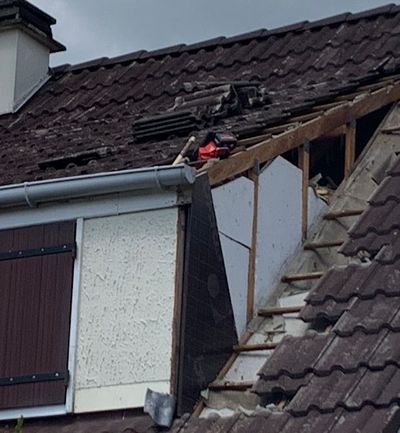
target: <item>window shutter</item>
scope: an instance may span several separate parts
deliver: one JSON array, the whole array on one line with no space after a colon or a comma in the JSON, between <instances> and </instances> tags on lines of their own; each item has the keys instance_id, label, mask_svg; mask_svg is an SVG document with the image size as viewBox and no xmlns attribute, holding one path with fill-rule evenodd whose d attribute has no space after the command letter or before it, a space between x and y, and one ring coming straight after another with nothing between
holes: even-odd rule
<instances>
[{"instance_id":1,"label":"window shutter","mask_svg":"<svg viewBox=\"0 0 400 433\"><path fill-rule=\"evenodd\" d=\"M0 231L0 409L9 409L64 404L68 375L68 354L75 240L75 222L63 222L58 223Z\"/></svg>"}]
</instances>

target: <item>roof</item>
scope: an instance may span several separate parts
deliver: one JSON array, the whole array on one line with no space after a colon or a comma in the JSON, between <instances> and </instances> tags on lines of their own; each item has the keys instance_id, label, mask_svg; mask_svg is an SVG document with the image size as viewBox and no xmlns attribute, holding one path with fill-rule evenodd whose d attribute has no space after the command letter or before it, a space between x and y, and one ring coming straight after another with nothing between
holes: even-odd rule
<instances>
[{"instance_id":1,"label":"roof","mask_svg":"<svg viewBox=\"0 0 400 433\"><path fill-rule=\"evenodd\" d=\"M179 121L191 125L195 114L197 120L193 125L198 130L211 128L230 129L243 138L263 130L266 126L281 123L300 113L304 113L341 95L353 92L366 83L374 82L397 71L399 64L400 6L390 5L382 8L357 14L345 14L311 23L304 22L273 30L262 30L229 38L218 38L193 45L182 45L149 52L142 51L112 59L105 58L73 66L67 65L53 69L51 78L42 88L18 113L2 116L0 120L0 185L170 163L181 150L187 135L140 140L134 138L134 125L139 119L160 113L192 113Z\"/></svg>"},{"instance_id":2,"label":"roof","mask_svg":"<svg viewBox=\"0 0 400 433\"><path fill-rule=\"evenodd\" d=\"M70 415L58 417L51 417L40 419L25 419L22 431L25 433L54 433L55 431L65 433L91 433L95 432L108 433L155 433L159 431L149 416L143 414L143 412L131 410L129 411L118 411L107 413L84 414L75 416ZM12 433L16 431L15 426L17 422L6 422L2 421L0 425L0 431L3 433Z\"/></svg>"},{"instance_id":3,"label":"roof","mask_svg":"<svg viewBox=\"0 0 400 433\"><path fill-rule=\"evenodd\" d=\"M349 232L349 239L342 249L348 253L360 251L359 244L370 256L363 262L355 261L345 266L332 268L309 294L300 317L307 322L325 324L320 332L310 330L302 337L285 337L259 372L259 378L253 390L262 397L264 405L281 402L280 406L271 405L275 412L266 409L250 417L239 415L224 419L193 419L176 425L174 432L233 432L258 431L267 433L336 432L397 432L400 425L400 278L400 244L398 234L399 227L397 215L400 195L400 159L398 158L385 179L374 194L367 209ZM374 239L368 245L362 240L367 237Z\"/></svg>"}]
</instances>

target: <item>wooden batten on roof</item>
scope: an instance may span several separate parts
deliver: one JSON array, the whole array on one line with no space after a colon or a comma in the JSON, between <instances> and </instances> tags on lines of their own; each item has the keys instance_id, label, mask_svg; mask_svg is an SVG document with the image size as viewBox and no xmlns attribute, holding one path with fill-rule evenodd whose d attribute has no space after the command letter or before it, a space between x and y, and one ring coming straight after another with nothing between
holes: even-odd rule
<instances>
[{"instance_id":1,"label":"wooden batten on roof","mask_svg":"<svg viewBox=\"0 0 400 433\"><path fill-rule=\"evenodd\" d=\"M288 129L278 135L262 140L258 143L253 145L243 152L238 153L225 160L220 161L208 170L208 175L212 186L223 182L229 178L236 176L250 169L256 160L262 163L304 144L307 140L311 141L319 138L344 125L349 123L400 99L400 79L392 83L383 82L381 88L358 95L352 100L345 101L328 109L321 114L310 120Z\"/></svg>"}]
</instances>

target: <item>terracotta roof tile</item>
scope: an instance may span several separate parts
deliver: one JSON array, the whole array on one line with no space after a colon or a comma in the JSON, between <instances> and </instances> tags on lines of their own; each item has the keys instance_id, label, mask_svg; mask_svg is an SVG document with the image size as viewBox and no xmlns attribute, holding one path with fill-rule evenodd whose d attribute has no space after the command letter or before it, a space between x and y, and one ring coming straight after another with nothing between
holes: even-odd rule
<instances>
[{"instance_id":1,"label":"terracotta roof tile","mask_svg":"<svg viewBox=\"0 0 400 433\"><path fill-rule=\"evenodd\" d=\"M312 23L298 23L282 28L252 32L228 38L217 38L196 44L175 46L147 52L141 51L111 59L103 58L77 65L55 68L52 79L17 113L0 117L0 138L3 145L0 161L0 185L45 178L60 177L70 173L62 169L50 171L40 168L40 161L52 158L54 152L66 156L83 151L90 151L95 145L114 146L114 156L79 166L74 172L78 173L121 169L129 163L131 168L171 162L184 144L173 136L143 144L134 141L131 129L135 119L165 111L173 107L177 96L186 96L185 83L220 81L257 80L266 88L270 99L261 107L243 110L239 115L215 120L213 127L228 128L239 134L253 133L298 113L306 112L317 103L329 101L338 94L353 91L362 81L375 80L394 71L400 62L398 39L400 35L400 11L390 6L354 16L347 14ZM48 132L41 135L40 129Z\"/></svg>"}]
</instances>

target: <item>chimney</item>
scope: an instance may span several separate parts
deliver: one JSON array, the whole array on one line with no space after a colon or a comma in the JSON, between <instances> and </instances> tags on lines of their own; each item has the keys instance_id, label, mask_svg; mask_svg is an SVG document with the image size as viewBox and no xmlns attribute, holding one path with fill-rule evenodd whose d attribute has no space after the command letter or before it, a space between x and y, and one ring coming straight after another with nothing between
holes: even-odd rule
<instances>
[{"instance_id":1,"label":"chimney","mask_svg":"<svg viewBox=\"0 0 400 433\"><path fill-rule=\"evenodd\" d=\"M0 115L17 111L47 80L49 76L49 59L50 53L64 51L65 47L53 39L51 26L55 24L56 20L25 0L0 0Z\"/></svg>"}]
</instances>

